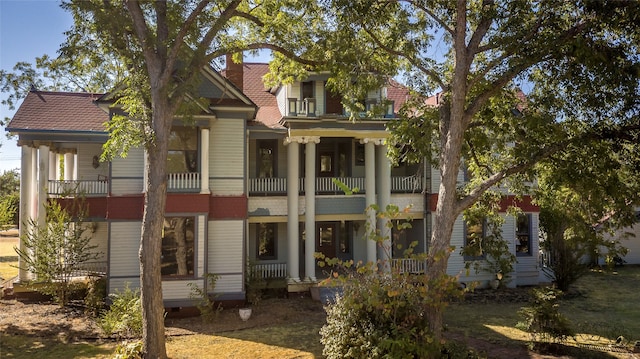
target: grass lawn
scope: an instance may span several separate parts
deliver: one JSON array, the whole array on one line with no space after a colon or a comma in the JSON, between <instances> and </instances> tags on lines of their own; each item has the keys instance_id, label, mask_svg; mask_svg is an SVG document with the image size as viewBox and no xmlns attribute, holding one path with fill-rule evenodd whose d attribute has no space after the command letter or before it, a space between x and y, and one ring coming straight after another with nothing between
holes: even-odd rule
<instances>
[{"instance_id":1,"label":"grass lawn","mask_svg":"<svg viewBox=\"0 0 640 359\"><path fill-rule=\"evenodd\" d=\"M8 279L13 277L18 274L18 270L16 267L18 263L18 258L17 254L13 248L19 244L17 238L10 238L0 237L0 278Z\"/></svg>"},{"instance_id":2,"label":"grass lawn","mask_svg":"<svg viewBox=\"0 0 640 359\"><path fill-rule=\"evenodd\" d=\"M562 357L597 358L631 358L630 354L607 351L620 335L624 336L623 344L627 344L627 348L640 338L640 291L640 266L625 266L614 272L593 271L579 281L566 298L561 301L560 309L570 320L578 334L575 342L571 340L566 344L570 354L565 351ZM167 341L168 356L174 359L181 358L322 358L322 348L318 331L323 324L323 315L301 320L286 317L292 323L283 322L212 333L204 327L200 330L191 331L189 335L170 336ZM459 303L449 306L445 315L448 337L466 343L470 347L479 348L475 345L485 345L478 350L490 357L510 358L523 356L512 353L518 353L530 358L542 358L538 354L527 352L525 348L529 338L527 334L514 327L519 320L518 310L527 303L489 303ZM0 340L0 357L23 358L55 357L60 353L65 353L64 357L85 358L106 358L114 351L115 343L66 343L55 338L44 339L21 335L3 336ZM294 298L285 301L293 306L303 305ZM262 308L269 308L269 301L264 301ZM491 349L498 349L502 355L498 355ZM545 358L554 357L548 354Z\"/></svg>"},{"instance_id":3,"label":"grass lawn","mask_svg":"<svg viewBox=\"0 0 640 359\"><path fill-rule=\"evenodd\" d=\"M619 335L625 337L624 344L631 345L640 338L640 293L637 289L640 285L640 266L623 266L613 272L593 271L579 280L560 303L560 310L570 321L577 334L575 342L570 340L567 345L579 345L589 344L597 346L606 346L614 344ZM526 344L529 339L528 334L515 328L516 323L521 319L517 312L525 303L498 303L476 304L463 303L451 305L446 312L445 319L448 330L465 338L481 339L504 346L514 346ZM598 353L591 353L592 357L598 357Z\"/></svg>"}]
</instances>

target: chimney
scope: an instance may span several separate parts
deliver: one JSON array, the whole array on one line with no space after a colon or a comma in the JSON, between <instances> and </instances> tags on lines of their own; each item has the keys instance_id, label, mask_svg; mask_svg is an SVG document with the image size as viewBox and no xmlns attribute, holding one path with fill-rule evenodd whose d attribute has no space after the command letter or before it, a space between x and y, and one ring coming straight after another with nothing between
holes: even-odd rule
<instances>
[{"instance_id":1,"label":"chimney","mask_svg":"<svg viewBox=\"0 0 640 359\"><path fill-rule=\"evenodd\" d=\"M226 77L239 89L243 92L243 69L242 58L239 63L235 63L232 58L234 54L226 54Z\"/></svg>"}]
</instances>

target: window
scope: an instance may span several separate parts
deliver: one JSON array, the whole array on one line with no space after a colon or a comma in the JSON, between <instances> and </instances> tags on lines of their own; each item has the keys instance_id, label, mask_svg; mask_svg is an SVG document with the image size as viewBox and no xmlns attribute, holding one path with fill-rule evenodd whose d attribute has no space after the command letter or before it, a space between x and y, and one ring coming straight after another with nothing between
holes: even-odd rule
<instances>
[{"instance_id":1,"label":"window","mask_svg":"<svg viewBox=\"0 0 640 359\"><path fill-rule=\"evenodd\" d=\"M169 173L183 173L198 172L198 130L194 127L176 127L171 130L169 140L168 157L167 161Z\"/></svg>"},{"instance_id":2,"label":"window","mask_svg":"<svg viewBox=\"0 0 640 359\"><path fill-rule=\"evenodd\" d=\"M465 239L463 251L465 260L476 260L484 258L484 253L482 247L482 242L486 234L486 220L483 219L477 222L471 223L465 222Z\"/></svg>"},{"instance_id":3,"label":"window","mask_svg":"<svg viewBox=\"0 0 640 359\"><path fill-rule=\"evenodd\" d=\"M516 255L531 255L531 214L518 214L516 221Z\"/></svg>"},{"instance_id":4,"label":"window","mask_svg":"<svg viewBox=\"0 0 640 359\"><path fill-rule=\"evenodd\" d=\"M162 236L161 263L161 273L163 277L194 277L195 247L195 217L165 217Z\"/></svg>"},{"instance_id":5,"label":"window","mask_svg":"<svg viewBox=\"0 0 640 359\"><path fill-rule=\"evenodd\" d=\"M277 142L274 140L259 140L258 143L257 166L258 178L272 178L276 176L276 156Z\"/></svg>"},{"instance_id":6,"label":"window","mask_svg":"<svg viewBox=\"0 0 640 359\"><path fill-rule=\"evenodd\" d=\"M302 87L301 91L302 93L302 98L303 100L309 98L314 98L313 92L314 88L312 80L307 82L302 82Z\"/></svg>"},{"instance_id":7,"label":"window","mask_svg":"<svg viewBox=\"0 0 640 359\"><path fill-rule=\"evenodd\" d=\"M276 223L259 223L257 226L257 255L258 259L277 259L276 248Z\"/></svg>"},{"instance_id":8,"label":"window","mask_svg":"<svg viewBox=\"0 0 640 359\"><path fill-rule=\"evenodd\" d=\"M351 251L350 246L351 248L351 242L349 234L351 230L351 226L349 222L341 221L340 225L339 236L339 254L349 254Z\"/></svg>"}]
</instances>

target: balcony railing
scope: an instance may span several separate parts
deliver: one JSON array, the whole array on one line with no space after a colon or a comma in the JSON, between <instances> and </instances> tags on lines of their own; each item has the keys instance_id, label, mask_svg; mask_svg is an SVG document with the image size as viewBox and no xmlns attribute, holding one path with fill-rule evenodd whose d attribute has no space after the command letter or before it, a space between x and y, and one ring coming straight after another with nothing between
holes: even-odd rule
<instances>
[{"instance_id":1,"label":"balcony railing","mask_svg":"<svg viewBox=\"0 0 640 359\"><path fill-rule=\"evenodd\" d=\"M250 194L282 195L287 193L287 178L251 178L249 181L249 190ZM420 193L423 188L423 180L421 177L411 176L406 177L401 176L391 178L391 189L392 193ZM316 193L323 194L344 194L343 190L335 184L332 177L318 177L316 180ZM339 177L338 180L347 186L351 190L358 188L357 193L365 193L365 177ZM299 187L300 193L305 193L304 182L304 178L299 178Z\"/></svg>"},{"instance_id":2,"label":"balcony railing","mask_svg":"<svg viewBox=\"0 0 640 359\"><path fill-rule=\"evenodd\" d=\"M422 274L426 272L427 265L426 260L422 260L406 258L402 258L400 259L392 259L392 267L397 270L401 273Z\"/></svg>"},{"instance_id":3,"label":"balcony railing","mask_svg":"<svg viewBox=\"0 0 640 359\"><path fill-rule=\"evenodd\" d=\"M287 112L289 116L316 116L317 109L316 106L316 98L306 98L302 100L295 98L288 98L288 107Z\"/></svg>"},{"instance_id":4,"label":"balcony railing","mask_svg":"<svg viewBox=\"0 0 640 359\"><path fill-rule=\"evenodd\" d=\"M200 182L200 173L196 172L189 172L187 173L171 173L168 175L167 190L174 192L186 192L199 191L201 183Z\"/></svg>"},{"instance_id":5,"label":"balcony railing","mask_svg":"<svg viewBox=\"0 0 640 359\"><path fill-rule=\"evenodd\" d=\"M48 180L48 191L50 195L57 196L69 196L80 195L89 196L106 195L108 192L108 179L102 179L98 180Z\"/></svg>"},{"instance_id":6,"label":"balcony railing","mask_svg":"<svg viewBox=\"0 0 640 359\"><path fill-rule=\"evenodd\" d=\"M251 267L252 273L249 273L255 278L265 279L278 278L287 278L287 263L266 263L264 264L256 264Z\"/></svg>"}]
</instances>

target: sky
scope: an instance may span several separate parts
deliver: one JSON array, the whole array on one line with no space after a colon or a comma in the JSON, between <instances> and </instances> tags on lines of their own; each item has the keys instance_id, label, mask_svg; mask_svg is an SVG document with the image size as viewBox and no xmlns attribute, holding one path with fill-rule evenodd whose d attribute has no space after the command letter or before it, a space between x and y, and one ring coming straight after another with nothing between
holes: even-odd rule
<instances>
[{"instance_id":1,"label":"sky","mask_svg":"<svg viewBox=\"0 0 640 359\"><path fill-rule=\"evenodd\" d=\"M60 1L50 0L0 0L0 69L10 71L17 62L23 61L35 63L35 58L47 54L53 57L57 56L57 50L65 38L63 33L72 27L72 16L59 7ZM15 139L7 139L4 126L0 130L0 173L20 167L20 151ZM10 111L5 105L0 108L0 118L11 117L15 111ZM6 94L2 94L3 99Z\"/></svg>"}]
</instances>

